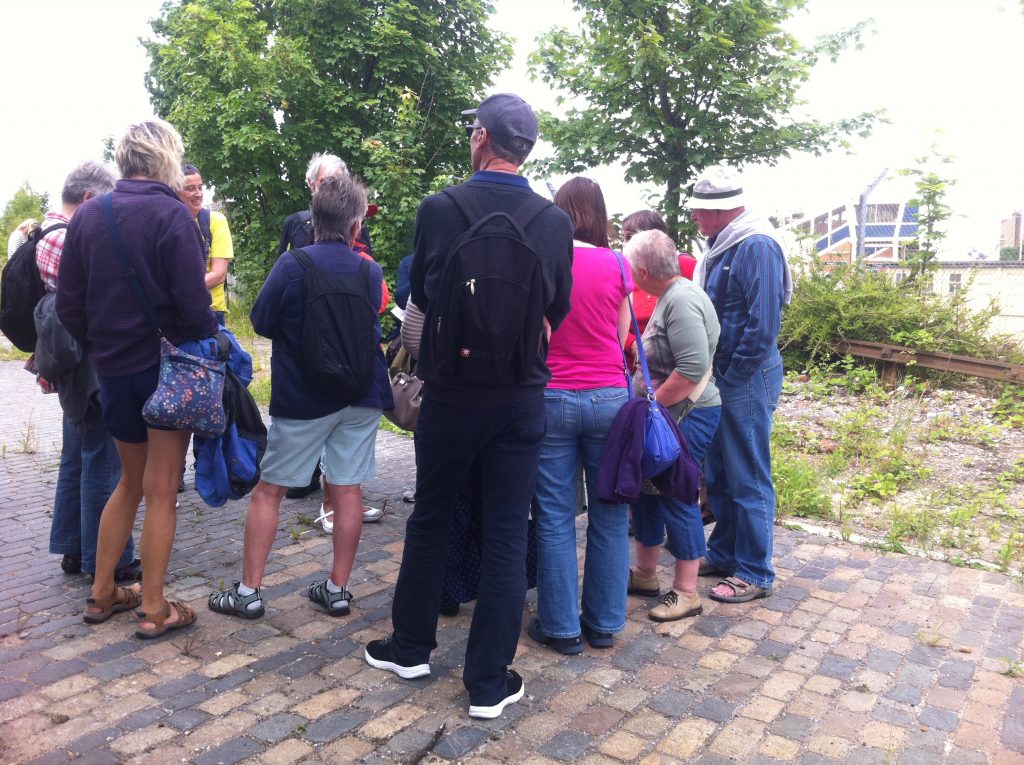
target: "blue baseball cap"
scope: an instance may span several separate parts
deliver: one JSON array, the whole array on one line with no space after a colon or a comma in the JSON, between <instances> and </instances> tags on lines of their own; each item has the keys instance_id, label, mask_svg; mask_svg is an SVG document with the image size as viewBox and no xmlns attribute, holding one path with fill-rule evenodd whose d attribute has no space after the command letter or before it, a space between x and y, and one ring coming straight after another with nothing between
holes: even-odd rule
<instances>
[{"instance_id":1,"label":"blue baseball cap","mask_svg":"<svg viewBox=\"0 0 1024 765\"><path fill-rule=\"evenodd\" d=\"M511 150L514 139L522 139L530 143L531 147L536 142L538 135L538 124L533 109L519 96L508 93L497 93L488 97L474 109L462 111L462 116L475 117L476 123L485 128L498 144Z\"/></svg>"}]
</instances>

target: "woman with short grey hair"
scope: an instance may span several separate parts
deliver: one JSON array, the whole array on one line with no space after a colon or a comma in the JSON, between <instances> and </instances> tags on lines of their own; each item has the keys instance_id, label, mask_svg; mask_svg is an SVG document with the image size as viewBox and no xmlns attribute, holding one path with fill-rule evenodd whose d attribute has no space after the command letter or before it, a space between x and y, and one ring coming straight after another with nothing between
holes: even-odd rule
<instances>
[{"instance_id":1,"label":"woman with short grey hair","mask_svg":"<svg viewBox=\"0 0 1024 765\"><path fill-rule=\"evenodd\" d=\"M720 418L720 398L711 376L711 365L721 328L713 305L702 289L680 275L676 245L663 231L651 230L635 234L624 248L637 286L659 299L642 338L656 399L678 418L680 430L696 463L700 466ZM630 571L628 590L631 594L654 597L661 595L656 564L667 530L668 548L676 559L673 583L648 614L654 621L670 621L700 614L703 608L696 589L700 561L707 551L699 507L665 495L644 493L632 507L636 545L636 567ZM646 387L640 370L633 380L638 392Z\"/></svg>"}]
</instances>

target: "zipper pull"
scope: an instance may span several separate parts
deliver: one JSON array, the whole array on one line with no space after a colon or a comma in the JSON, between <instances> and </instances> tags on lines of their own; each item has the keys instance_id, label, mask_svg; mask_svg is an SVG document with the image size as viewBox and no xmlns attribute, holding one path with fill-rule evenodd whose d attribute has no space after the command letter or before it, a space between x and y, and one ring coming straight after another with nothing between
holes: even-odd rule
<instances>
[{"instance_id":1,"label":"zipper pull","mask_svg":"<svg viewBox=\"0 0 1024 765\"><path fill-rule=\"evenodd\" d=\"M475 278L472 278L464 285L469 287L471 294L475 295Z\"/></svg>"}]
</instances>

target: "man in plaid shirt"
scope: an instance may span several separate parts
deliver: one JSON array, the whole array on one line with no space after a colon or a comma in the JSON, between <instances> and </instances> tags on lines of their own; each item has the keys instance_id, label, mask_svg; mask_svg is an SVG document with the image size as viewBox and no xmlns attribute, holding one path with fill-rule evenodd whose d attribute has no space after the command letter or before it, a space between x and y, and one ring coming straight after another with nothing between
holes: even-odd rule
<instances>
[{"instance_id":1,"label":"man in plaid shirt","mask_svg":"<svg viewBox=\"0 0 1024 765\"><path fill-rule=\"evenodd\" d=\"M57 349L76 345L55 317L54 300L66 229L61 226L44 235L36 246L36 262L47 293L36 309L37 326L49 329L40 333L35 359L49 384L56 387L63 411L63 440L49 544L49 553L63 555L61 566L66 574L94 573L97 537L102 511L119 478L120 463L115 446L101 419L95 376L80 349L75 348L82 359L73 369L51 369L46 362L63 356ZM48 212L41 230L68 223L83 201L113 189L115 180L111 172L97 162L87 161L75 168L66 179L62 192L60 210ZM118 563L117 577L132 580L139 572L133 542L130 538Z\"/></svg>"}]
</instances>

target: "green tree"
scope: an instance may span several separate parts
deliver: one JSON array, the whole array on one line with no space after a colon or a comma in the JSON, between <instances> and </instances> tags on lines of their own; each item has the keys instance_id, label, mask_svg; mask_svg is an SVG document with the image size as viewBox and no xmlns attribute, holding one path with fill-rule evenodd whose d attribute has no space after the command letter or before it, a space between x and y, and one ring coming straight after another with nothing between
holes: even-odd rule
<instances>
[{"instance_id":1,"label":"green tree","mask_svg":"<svg viewBox=\"0 0 1024 765\"><path fill-rule=\"evenodd\" d=\"M818 152L842 142L844 136L867 133L876 115L870 112L833 122L822 122L791 116L801 104L797 93L821 57L835 58L851 42L858 41L863 25L826 37L805 48L781 27L807 0L573 0L582 17L582 32L555 29L541 38L539 48L530 58L531 73L566 94L559 103L573 103L562 120L545 114L541 133L555 145L556 156L539 164L543 171L573 173L605 163L624 162L628 181L656 183L665 189L661 206L671 227L678 232L682 188L706 167L713 164L772 163L794 151Z\"/></svg>"},{"instance_id":2,"label":"green tree","mask_svg":"<svg viewBox=\"0 0 1024 765\"><path fill-rule=\"evenodd\" d=\"M946 226L953 211L946 200L948 189L957 182L941 173L942 167L952 163L952 158L934 149L929 154L915 159L915 166L899 172L914 179L916 190L915 198L909 201L908 205L917 207L917 218L918 228L916 247L909 249L905 259L909 269L908 279L912 281L933 269L942 242L947 236Z\"/></svg>"},{"instance_id":3,"label":"green tree","mask_svg":"<svg viewBox=\"0 0 1024 765\"><path fill-rule=\"evenodd\" d=\"M1001 247L999 253L999 261L1016 261L1020 259L1020 251L1018 247Z\"/></svg>"},{"instance_id":4,"label":"green tree","mask_svg":"<svg viewBox=\"0 0 1024 765\"><path fill-rule=\"evenodd\" d=\"M238 273L251 289L257 289L274 260L283 218L309 205L304 175L309 156L318 150L336 153L375 187L380 213L370 223L377 257L388 271L409 249L416 203L439 180L465 171L469 153L458 124L459 112L477 101L493 76L512 57L509 41L485 27L490 6L482 0L291 0L170 0L152 26L157 38L145 42L152 63L146 81L156 111L181 130L189 157L223 198L239 254Z\"/></svg>"},{"instance_id":5,"label":"green tree","mask_svg":"<svg viewBox=\"0 0 1024 765\"><path fill-rule=\"evenodd\" d=\"M40 194L33 191L30 185L26 180L16 191L4 208L2 219L2 229L4 240L4 246L0 255L5 263L7 255L6 246L6 240L13 230L25 220L31 218L41 222L48 207L48 195L44 193Z\"/></svg>"}]
</instances>

